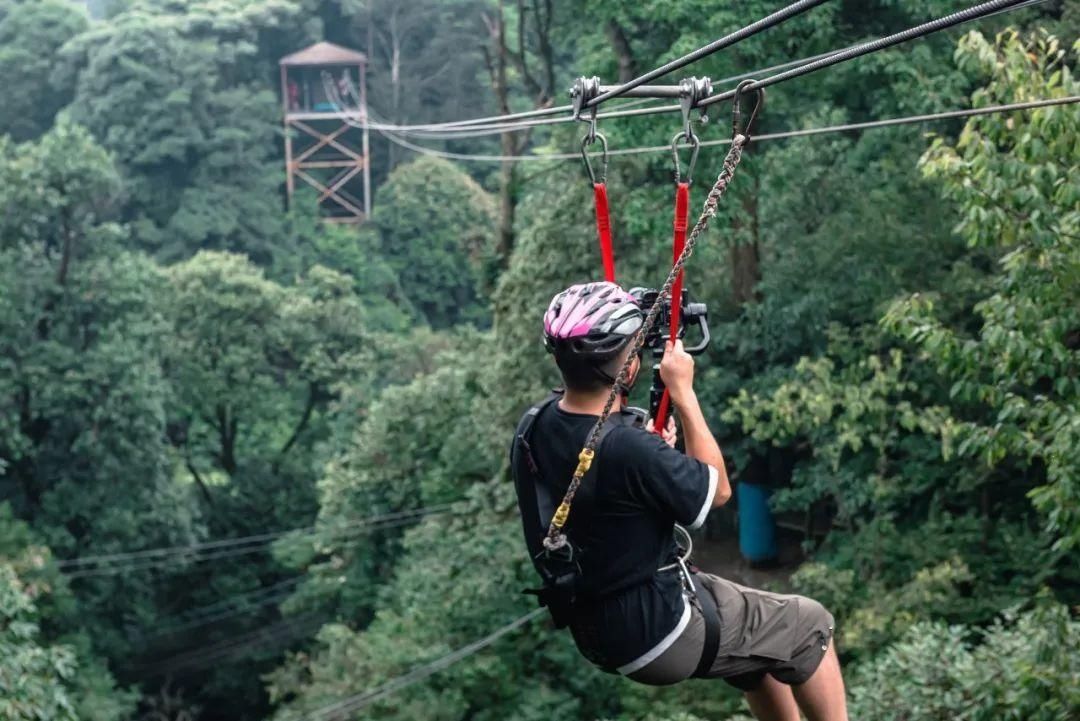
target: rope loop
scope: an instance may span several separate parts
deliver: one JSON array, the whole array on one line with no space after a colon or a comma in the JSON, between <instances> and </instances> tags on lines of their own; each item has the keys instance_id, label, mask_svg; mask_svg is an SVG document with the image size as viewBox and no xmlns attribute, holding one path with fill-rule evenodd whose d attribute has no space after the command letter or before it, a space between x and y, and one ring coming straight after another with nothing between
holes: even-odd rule
<instances>
[{"instance_id":1,"label":"rope loop","mask_svg":"<svg viewBox=\"0 0 1080 721\"><path fill-rule=\"evenodd\" d=\"M748 143L750 139L750 131L765 100L765 92L763 87L753 87L758 81L751 79L746 79L739 83L735 90L733 98L733 137L743 136ZM745 124L741 128L741 106L742 96L749 88L756 94L756 102Z\"/></svg>"},{"instance_id":2,"label":"rope loop","mask_svg":"<svg viewBox=\"0 0 1080 721\"><path fill-rule=\"evenodd\" d=\"M590 132L583 137L581 143L581 156L584 162L590 181L593 185L606 182L606 178L608 166L608 144L606 138L601 132L597 131L593 128ZM601 171L599 176L595 173L587 148L599 139L601 146Z\"/></svg>"},{"instance_id":3,"label":"rope loop","mask_svg":"<svg viewBox=\"0 0 1080 721\"><path fill-rule=\"evenodd\" d=\"M688 184L692 182L692 178L698 155L700 148L700 140L697 135L692 132L688 133L684 130L676 134L672 139L671 146L674 170L674 182L677 184L684 182ZM686 175L682 175L679 156L679 146L681 141L686 141L689 145L691 149Z\"/></svg>"}]
</instances>

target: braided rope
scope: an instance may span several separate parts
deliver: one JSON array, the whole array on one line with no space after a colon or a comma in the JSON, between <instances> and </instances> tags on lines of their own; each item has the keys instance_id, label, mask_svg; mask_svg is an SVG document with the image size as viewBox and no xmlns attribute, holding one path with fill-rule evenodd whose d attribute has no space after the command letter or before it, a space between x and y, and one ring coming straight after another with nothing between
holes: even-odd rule
<instances>
[{"instance_id":1,"label":"braided rope","mask_svg":"<svg viewBox=\"0 0 1080 721\"><path fill-rule=\"evenodd\" d=\"M701 213L687 239L683 251L673 265L642 325L633 338L631 351L617 375L602 412L592 430L585 445L579 454L579 461L561 503L554 515L543 543L546 550L555 551L567 545L567 539L561 530L568 519L570 508L584 476L588 471L594 457L601 430L611 413L618 396L618 389L627 382L634 357L640 353L646 336L654 326L664 302L670 295L673 284L692 254L698 238L706 229L710 220L715 216L720 198L725 194L740 161L748 138L745 134L737 133L732 140L731 146L723 162L723 167L706 199Z\"/></svg>"}]
</instances>

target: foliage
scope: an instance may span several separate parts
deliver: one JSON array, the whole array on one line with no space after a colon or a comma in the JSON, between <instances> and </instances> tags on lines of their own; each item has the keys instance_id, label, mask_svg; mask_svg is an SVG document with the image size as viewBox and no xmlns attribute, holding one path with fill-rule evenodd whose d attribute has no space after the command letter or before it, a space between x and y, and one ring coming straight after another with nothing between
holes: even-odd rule
<instances>
[{"instance_id":1,"label":"foliage","mask_svg":"<svg viewBox=\"0 0 1080 721\"><path fill-rule=\"evenodd\" d=\"M379 232L381 253L397 276L405 295L434 328L444 328L456 323L481 321L486 313L481 303L486 271L491 261L494 220L494 203L485 191L465 173L446 161L433 158L422 158L395 169L376 195L372 221Z\"/></svg>"},{"instance_id":2,"label":"foliage","mask_svg":"<svg viewBox=\"0 0 1080 721\"><path fill-rule=\"evenodd\" d=\"M758 376L732 396L723 417L756 442L788 451L794 464L790 485L777 494L778 509L824 508L836 526L818 554L825 565L805 567L795 578L796 585L834 605L845 649L864 658L921 618L981 624L1046 581L1066 585L1063 554L1079 527L1072 515L1075 465L1065 449L1078 416L1072 380L1077 373L1068 338L1076 323L1076 248L1072 240L1078 211L1075 114L1051 109L1010 117L985 116L969 119L954 148L938 137L921 161L926 177L940 183L962 218L956 230L970 246L950 270L952 282L882 308L883 324L850 330L834 323L827 328L825 353ZM1070 94L1076 91L1056 40L1039 34L1027 40L1008 32L991 42L973 33L956 50L960 68L992 77L972 98L975 106ZM1033 534L1027 494L1048 514L1050 535ZM758 446L744 442L741 453L754 454Z\"/></svg>"},{"instance_id":3,"label":"foliage","mask_svg":"<svg viewBox=\"0 0 1080 721\"><path fill-rule=\"evenodd\" d=\"M118 721L131 714L137 694L117 689L101 659L94 657L85 634L71 633L76 607L75 600L58 572L53 567L48 549L42 547L26 525L12 518L9 506L0 506L0 663L0 713L4 719L74 718L92 721Z\"/></svg>"},{"instance_id":4,"label":"foliage","mask_svg":"<svg viewBox=\"0 0 1080 721\"><path fill-rule=\"evenodd\" d=\"M1076 352L1080 345L1080 173L1077 142L1080 121L1072 111L1050 109L1017 118L987 116L969 121L954 148L938 138L923 158L924 173L938 179L962 208L957 230L970 244L1004 248L1000 273L987 284L985 296L973 308L979 320L975 333L948 327L935 317L933 297L914 297L893 307L886 319L889 325L915 343L949 383L952 411L940 428L946 454L981 463L988 469L1008 468L1016 464L1045 466L1045 481L1031 490L1032 499L1047 516L1049 529L1064 550L1080 542L1080 516L1076 515L1080 476L1072 449L1080 438L1080 390ZM1064 64L1065 52L1053 37L1038 36L1027 44L1011 32L991 43L977 34L967 36L957 51L961 65L994 77L987 86L972 96L975 105L1075 94L1080 87Z\"/></svg>"},{"instance_id":5,"label":"foliage","mask_svg":"<svg viewBox=\"0 0 1080 721\"><path fill-rule=\"evenodd\" d=\"M4 718L13 720L49 718L65 721L76 721L75 709L65 686L76 673L76 661L71 649L63 646L42 647L37 640L39 627L34 621L35 611L32 591L28 589L8 563L0 563L0 663L0 713Z\"/></svg>"},{"instance_id":6,"label":"foliage","mask_svg":"<svg viewBox=\"0 0 1080 721\"><path fill-rule=\"evenodd\" d=\"M32 145L20 146L4 156L0 175L14 182L0 183L5 245L0 250L0 335L2 346L0 448L6 500L11 502L18 517L33 520L43 540L61 557L128 549L137 544L170 544L190 539L197 532L198 520L185 488L171 483L164 433L165 386L160 364L164 327L153 296L161 281L161 273L146 260L114 250L120 230L100 217L114 191L116 175L105 154L77 129L61 125ZM120 629L102 620L150 596L137 575L124 579L101 579L84 584L85 616L103 621L96 645L116 652L125 647Z\"/></svg>"},{"instance_id":7,"label":"foliage","mask_svg":"<svg viewBox=\"0 0 1080 721\"><path fill-rule=\"evenodd\" d=\"M4 70L5 86L4 102L0 107L0 135L10 135L13 140L20 142L38 137L50 128L58 111L69 103L74 93L75 81L71 75L52 76L53 58L63 45L87 29L88 17L75 4L64 0L4 0L0 5L0 67Z\"/></svg>"},{"instance_id":8,"label":"foliage","mask_svg":"<svg viewBox=\"0 0 1080 721\"><path fill-rule=\"evenodd\" d=\"M124 172L127 197L124 217L132 222L139 245L166 260L180 260L201 247L243 251L265 265L290 250L281 212L276 145L279 106L265 82L268 46L277 32L296 23L302 8L298 1L201 0L197 2L139 2L70 42L56 73L76 76L78 90L69 112L113 153Z\"/></svg>"},{"instance_id":9,"label":"foliage","mask_svg":"<svg viewBox=\"0 0 1080 721\"><path fill-rule=\"evenodd\" d=\"M959 714L974 721L995 720L1065 721L1080 711L1080 652L1080 623L1070 616L1067 607L1043 604L1023 613L1011 612L985 631L936 623L921 623L910 628L901 640L871 662L858 668L851 679L852 717L874 721L901 717L930 721L958 718Z\"/></svg>"},{"instance_id":10,"label":"foliage","mask_svg":"<svg viewBox=\"0 0 1080 721\"><path fill-rule=\"evenodd\" d=\"M702 45L706 28L732 29L776 9L771 2L552 3L550 47L536 45L541 4L487 0L111 0L93 3L94 22L65 2L0 0L0 58L7 60L9 102L1 109L0 212L0 502L0 685L19 674L18 700L53 718L286 720L395 678L480 638L533 608L517 590L534 585L505 468L507 429L556 377L537 337L538 316L555 291L598 275L592 200L579 163L487 165L416 159L377 132L373 138L374 217L361 228L321 224L310 193L283 208L276 60L321 37L367 51L373 117L411 123L492 114L504 98L514 110L536 107L535 73L550 57L551 85L585 72L613 81ZM697 390L737 479L774 486L774 511L815 521L792 586L833 610L857 717L1065 719L1075 714L1077 624L1059 604L1079 601L1077 471L1078 218L1077 113L1062 107L937 123L929 140L914 126L754 143L687 272L690 290L709 304L714 344L698 365ZM790 82L772 92L759 132L1074 94L1076 2L1045 4L979 23L986 35L945 33ZM389 719L734 718L746 709L738 693L697 682L654 690L601 674L582 662L569 639L539 621L359 714ZM716 79L826 51L944 14L941 0L826 4L692 67ZM619 279L627 285L657 285L670 261L670 154L659 152L613 156L609 178ZM613 149L656 145L678 129L674 116L601 123ZM578 147L580 126L561 124L517 134L513 145L552 153ZM81 576L50 559L139 552L123 573ZM468 152L497 152L506 137L435 138L406 134L408 140ZM364 518L450 503L451 511L370 526ZM697 164L694 207L723 153L706 147ZM155 551L202 541L224 542L222 556ZM694 126L706 140L725 137L724 112ZM506 88L494 71L504 40ZM1024 29L992 36L1009 21Z\"/></svg>"}]
</instances>

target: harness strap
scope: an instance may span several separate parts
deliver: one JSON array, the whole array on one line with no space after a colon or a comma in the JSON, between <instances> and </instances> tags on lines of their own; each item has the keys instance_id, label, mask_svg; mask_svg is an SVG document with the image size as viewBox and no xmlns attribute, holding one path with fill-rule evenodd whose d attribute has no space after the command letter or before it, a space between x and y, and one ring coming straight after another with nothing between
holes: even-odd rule
<instances>
[{"instance_id":1,"label":"harness strap","mask_svg":"<svg viewBox=\"0 0 1080 721\"><path fill-rule=\"evenodd\" d=\"M597 182L593 184L596 222L605 279L609 282L615 282L615 273L612 236L607 193L605 182Z\"/></svg>"},{"instance_id":2,"label":"harness strap","mask_svg":"<svg viewBox=\"0 0 1080 721\"><path fill-rule=\"evenodd\" d=\"M673 243L673 255L674 261L678 260L684 250L688 224L689 192L690 186L689 182L678 182L676 186ZM677 339L681 320L681 310L683 279L684 272L680 270L672 286L669 340L673 342ZM670 391L665 387L657 411L653 431L657 434L661 434L665 428L670 407Z\"/></svg>"},{"instance_id":3,"label":"harness strap","mask_svg":"<svg viewBox=\"0 0 1080 721\"><path fill-rule=\"evenodd\" d=\"M720 642L720 629L719 612L714 598L695 573L692 577L693 588L701 610L705 626L705 634L704 643L700 659L692 677L699 678L706 678L717 655Z\"/></svg>"}]
</instances>

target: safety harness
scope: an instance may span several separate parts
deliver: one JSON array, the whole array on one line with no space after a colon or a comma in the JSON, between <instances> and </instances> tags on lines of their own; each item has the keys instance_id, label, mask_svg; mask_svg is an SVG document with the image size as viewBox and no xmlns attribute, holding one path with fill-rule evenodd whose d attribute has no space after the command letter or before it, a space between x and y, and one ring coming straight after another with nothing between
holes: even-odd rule
<instances>
[{"instance_id":1,"label":"safety harness","mask_svg":"<svg viewBox=\"0 0 1080 721\"><path fill-rule=\"evenodd\" d=\"M631 351L615 378L603 410L587 438L562 499L556 508L528 443L538 414L561 396L557 392L529 410L519 425L511 451L511 461L529 549L543 582L543 588L531 591L550 612L557 628L565 627L572 619L574 604L583 601L580 558L588 550L578 547L565 532L574 500L581 494L575 518L589 516L595 503L595 483L584 484L585 478L596 476L593 466L596 450L612 428L612 409L628 379L634 357L641 352L645 337L655 325L665 299L680 298L683 268L691 256L698 239L716 213L719 201L729 186L750 137L749 131L764 101L764 90L756 88L757 101L745 125L741 124L741 95L754 81L745 79L736 89L733 99L733 136L721 170L706 199L703 209L687 238L685 209L689 204L689 176L684 182L679 171L677 150L680 139L692 145L690 172L696 158L698 144L689 130L688 110L684 111L684 131L675 137L672 144L676 169L676 212L673 242L674 262L656 300L631 342ZM687 590L698 602L705 625L705 642L694 676L706 676L719 647L719 614L713 597L680 558L676 566L682 571ZM582 140L582 156L594 186L601 251L608 280L615 278L604 182L598 183L586 151L588 145L600 138L606 175L607 141L596 130L596 115L594 107L588 134ZM589 86L599 82L582 78L573 93L576 118L587 101ZM672 303L671 339L678 333L679 301ZM670 400L661 405L665 422ZM694 106L694 100L684 101L685 109ZM543 533L544 519L551 519ZM543 535L540 545L534 541Z\"/></svg>"},{"instance_id":2,"label":"safety harness","mask_svg":"<svg viewBox=\"0 0 1080 721\"><path fill-rule=\"evenodd\" d=\"M541 589L530 589L525 592L537 596L541 606L547 607L557 628L563 628L570 623L573 605L584 600L581 572L581 558L588 550L571 540L555 552L547 552L542 543L547 523L556 509L557 499L551 493L552 484L543 477L531 446L532 433L537 418L563 395L562 390L555 390L545 399L528 410L519 423L511 449L511 461L521 516L524 520L526 540L535 566L543 581ZM589 483L581 492L573 513L576 519L587 518L593 511L596 494L595 483ZM644 423L635 413L628 421L626 415L619 414L609 418L600 432L598 446L616 425ZM594 466L587 475L594 479L597 470ZM591 601L600 600L592 596Z\"/></svg>"},{"instance_id":3,"label":"safety harness","mask_svg":"<svg viewBox=\"0 0 1080 721\"><path fill-rule=\"evenodd\" d=\"M532 451L531 440L536 421L545 410L562 397L562 390L555 390L547 398L531 407L525 414L516 430L510 456L520 512L524 522L526 540L534 564L544 584L538 589L527 589L525 593L536 596L540 605L548 609L556 628L564 628L572 622L575 608L601 601L623 589L613 589L603 596L588 593L583 586L581 562L589 550L567 536L567 543L555 552L548 552L542 544L546 523L556 508L556 497L552 495L552 485L544 476ZM687 591L695 596L705 622L705 637L703 651L693 676L702 677L707 673L718 650L720 637L719 614L712 596L696 576L697 569L686 565L681 558L657 571L680 571ZM585 476L586 482L578 493L573 515L579 525L594 512L596 496L595 477L599 466L593 465ZM601 430L597 448L612 430L620 424L643 428L645 421L645 410L628 409L623 412L609 417ZM593 662L606 671L617 674L616 668L595 657Z\"/></svg>"}]
</instances>

